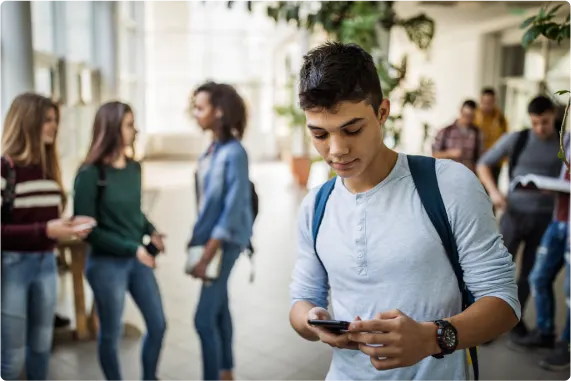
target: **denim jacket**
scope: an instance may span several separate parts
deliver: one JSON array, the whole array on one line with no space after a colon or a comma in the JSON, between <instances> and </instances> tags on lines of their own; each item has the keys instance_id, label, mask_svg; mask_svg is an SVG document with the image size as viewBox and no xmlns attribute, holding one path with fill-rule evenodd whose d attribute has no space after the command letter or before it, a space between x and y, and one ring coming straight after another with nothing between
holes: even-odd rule
<instances>
[{"instance_id":1,"label":"denim jacket","mask_svg":"<svg viewBox=\"0 0 571 381\"><path fill-rule=\"evenodd\" d=\"M247 246L252 234L253 220L251 200L251 188L248 171L248 158L245 149L238 140L231 140L224 143L214 143L210 165L204 178L204 190L203 197L191 238L189 246L204 245L211 238L238 245L243 248ZM207 153L203 153L198 161L205 160Z\"/></svg>"}]
</instances>

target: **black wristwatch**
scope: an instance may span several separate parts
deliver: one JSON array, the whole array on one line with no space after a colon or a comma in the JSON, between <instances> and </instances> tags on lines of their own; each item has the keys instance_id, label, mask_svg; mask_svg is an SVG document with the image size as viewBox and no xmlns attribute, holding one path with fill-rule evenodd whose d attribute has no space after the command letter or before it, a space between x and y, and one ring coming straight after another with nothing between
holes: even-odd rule
<instances>
[{"instance_id":1,"label":"black wristwatch","mask_svg":"<svg viewBox=\"0 0 571 381\"><path fill-rule=\"evenodd\" d=\"M441 353L433 355L432 356L439 359L454 352L458 344L458 340L457 331L453 325L447 321L443 320L437 320L433 322L438 326L436 338L438 344L441 350Z\"/></svg>"}]
</instances>

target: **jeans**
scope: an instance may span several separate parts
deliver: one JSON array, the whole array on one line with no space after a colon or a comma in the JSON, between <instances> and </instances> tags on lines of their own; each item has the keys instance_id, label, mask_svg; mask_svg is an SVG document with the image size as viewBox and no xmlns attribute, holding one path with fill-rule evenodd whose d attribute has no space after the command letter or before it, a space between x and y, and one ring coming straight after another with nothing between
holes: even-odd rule
<instances>
[{"instance_id":1,"label":"jeans","mask_svg":"<svg viewBox=\"0 0 571 381\"><path fill-rule=\"evenodd\" d=\"M504 243L509 253L511 253L515 260L520 244L524 242L524 248L522 256L520 272L517 280L518 292L518 297L521 306L522 316L530 292L529 277L535 262L537 249L547 228L552 220L552 214L542 214L522 213L508 210L502 217L500 221L500 231L503 236Z\"/></svg>"},{"instance_id":2,"label":"jeans","mask_svg":"<svg viewBox=\"0 0 571 381\"><path fill-rule=\"evenodd\" d=\"M548 227L542 239L540 247L538 248L536 260L532 271L529 278L530 283L535 302L537 314L537 327L540 332L547 334L552 334L555 328L554 324L555 304L554 300L553 283L564 263L565 251L569 252L569 233L568 235L569 224L566 222L553 221Z\"/></svg>"},{"instance_id":3,"label":"jeans","mask_svg":"<svg viewBox=\"0 0 571 381\"><path fill-rule=\"evenodd\" d=\"M25 363L26 369L26 379L31 380L43 380L47 379L53 336L53 326L57 303L57 271L54 252L26 253L4 251L1 255L2 270L1 279L1 378L5 380L19 380Z\"/></svg>"},{"instance_id":4,"label":"jeans","mask_svg":"<svg viewBox=\"0 0 571 381\"><path fill-rule=\"evenodd\" d=\"M566 322L560 340L569 343L570 341L570 242L568 237L566 249L564 256L566 265L565 268L565 275L564 288L566 300L567 314Z\"/></svg>"},{"instance_id":5,"label":"jeans","mask_svg":"<svg viewBox=\"0 0 571 381\"><path fill-rule=\"evenodd\" d=\"M105 376L109 380L122 380L118 354L118 346L123 327L122 318L126 294L128 290L142 314L146 324L147 332L143 340L141 361L143 370L143 380L156 380L157 367L160 355L166 324L160 292L152 269L139 262L137 258L109 257L90 255L86 265L86 277L93 291L99 319L98 350L100 364Z\"/></svg>"},{"instance_id":6,"label":"jeans","mask_svg":"<svg viewBox=\"0 0 571 381\"><path fill-rule=\"evenodd\" d=\"M234 264L240 254L240 248L233 245L225 244L223 248L223 254L220 274L219 278L208 284L203 284L200 297L195 316L195 325L201 341L203 364L203 380L219 380L221 370L232 370L234 366L233 361L232 338L233 333L228 296L228 279Z\"/></svg>"}]
</instances>

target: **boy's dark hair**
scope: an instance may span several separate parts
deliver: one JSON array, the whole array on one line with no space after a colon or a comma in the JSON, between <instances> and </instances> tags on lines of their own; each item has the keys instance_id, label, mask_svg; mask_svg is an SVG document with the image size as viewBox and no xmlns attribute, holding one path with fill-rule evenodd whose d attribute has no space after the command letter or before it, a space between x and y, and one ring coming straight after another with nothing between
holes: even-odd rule
<instances>
[{"instance_id":1,"label":"boy's dark hair","mask_svg":"<svg viewBox=\"0 0 571 381\"><path fill-rule=\"evenodd\" d=\"M495 96L496 94L496 93L494 89L490 87L485 87L487 88L483 88L481 92L481 95L486 95Z\"/></svg>"},{"instance_id":2,"label":"boy's dark hair","mask_svg":"<svg viewBox=\"0 0 571 381\"><path fill-rule=\"evenodd\" d=\"M529 103L528 108L528 114L540 115L548 111L554 111L555 109L553 102L549 98L545 96L537 96Z\"/></svg>"},{"instance_id":3,"label":"boy's dark hair","mask_svg":"<svg viewBox=\"0 0 571 381\"><path fill-rule=\"evenodd\" d=\"M475 109L477 108L477 105L475 101L470 99L469 100L465 100L462 105L462 108L467 107L474 110Z\"/></svg>"},{"instance_id":4,"label":"boy's dark hair","mask_svg":"<svg viewBox=\"0 0 571 381\"><path fill-rule=\"evenodd\" d=\"M348 101L357 103L366 100L377 113L383 97L379 77L371 55L359 46L355 44L344 44L337 42L328 42L312 50L305 57L300 73L299 95L300 107L304 110L315 108L334 110L336 105L341 102Z\"/></svg>"}]
</instances>

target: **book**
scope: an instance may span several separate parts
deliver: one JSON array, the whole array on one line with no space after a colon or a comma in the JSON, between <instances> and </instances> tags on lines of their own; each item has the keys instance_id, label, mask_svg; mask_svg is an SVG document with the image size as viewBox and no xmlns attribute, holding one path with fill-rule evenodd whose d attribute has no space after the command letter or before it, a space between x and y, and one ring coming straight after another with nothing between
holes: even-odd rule
<instances>
[{"instance_id":1,"label":"book","mask_svg":"<svg viewBox=\"0 0 571 381\"><path fill-rule=\"evenodd\" d=\"M201 259L203 255L204 251L204 246L194 246L187 249L187 260L185 266L185 273L190 274L196 265ZM218 278L220 274L222 254L222 250L218 248L218 250L211 261L208 265L205 274L208 279L214 280Z\"/></svg>"},{"instance_id":2,"label":"book","mask_svg":"<svg viewBox=\"0 0 571 381\"><path fill-rule=\"evenodd\" d=\"M570 182L564 179L532 174L521 176L515 177L510 184L510 191L517 189L527 189L544 190L557 192L564 193L570 193Z\"/></svg>"}]
</instances>

